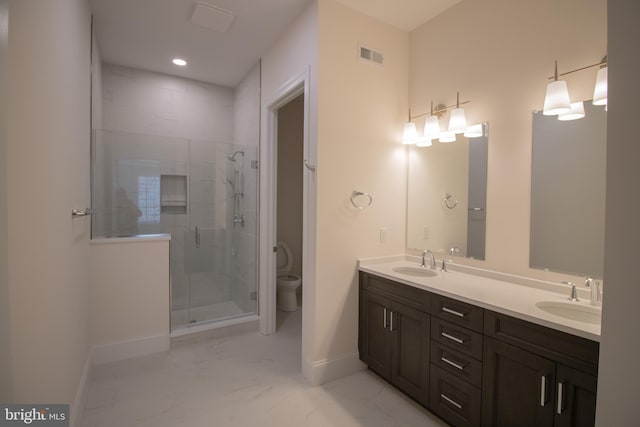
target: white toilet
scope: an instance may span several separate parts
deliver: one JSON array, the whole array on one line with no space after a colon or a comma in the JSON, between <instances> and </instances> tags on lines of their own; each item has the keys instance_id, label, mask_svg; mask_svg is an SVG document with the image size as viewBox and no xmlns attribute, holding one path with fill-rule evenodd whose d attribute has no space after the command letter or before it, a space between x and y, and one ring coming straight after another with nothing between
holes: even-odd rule
<instances>
[{"instance_id":1,"label":"white toilet","mask_svg":"<svg viewBox=\"0 0 640 427\"><path fill-rule=\"evenodd\" d=\"M293 257L290 249L286 243L277 241L277 309L284 311L296 311L298 307L296 291L301 284L301 276L290 273L293 263Z\"/></svg>"}]
</instances>

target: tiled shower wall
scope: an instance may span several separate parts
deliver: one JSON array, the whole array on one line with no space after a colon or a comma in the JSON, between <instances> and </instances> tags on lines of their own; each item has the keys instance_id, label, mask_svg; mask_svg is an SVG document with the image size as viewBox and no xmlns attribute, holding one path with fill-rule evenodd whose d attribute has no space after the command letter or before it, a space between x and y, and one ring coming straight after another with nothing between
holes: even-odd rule
<instances>
[{"instance_id":1,"label":"tiled shower wall","mask_svg":"<svg viewBox=\"0 0 640 427\"><path fill-rule=\"evenodd\" d=\"M94 221L94 236L126 234L171 233L172 310L198 307L234 300L243 312L254 312L257 304L251 297L256 288L257 206L257 169L252 168L251 160L257 160L258 131L259 93L259 67L254 68L235 90L199 82L103 63L103 130L96 132L94 149L96 181L94 196L98 214ZM145 208L144 186L140 180L148 179L150 186L157 186L160 174L189 176L188 214L156 212ZM143 220L126 213L125 206L133 200L142 207ZM229 161L226 157L238 149L246 153L236 157L236 162ZM245 215L245 225L233 224L234 215ZM200 231L200 248L195 247L195 226ZM234 129L241 129L238 141L233 139ZM236 188L236 197L230 181ZM190 293L186 289L190 280Z\"/></svg>"}]
</instances>

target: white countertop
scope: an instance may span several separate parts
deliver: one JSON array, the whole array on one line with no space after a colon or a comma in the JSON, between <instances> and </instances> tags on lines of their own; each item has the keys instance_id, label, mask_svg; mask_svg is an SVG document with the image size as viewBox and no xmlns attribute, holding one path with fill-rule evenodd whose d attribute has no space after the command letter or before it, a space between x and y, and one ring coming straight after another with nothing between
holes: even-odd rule
<instances>
[{"instance_id":1,"label":"white countertop","mask_svg":"<svg viewBox=\"0 0 640 427\"><path fill-rule=\"evenodd\" d=\"M95 238L90 240L91 245L111 244L132 243L139 243L159 241L171 241L171 234L167 233L161 234L151 234L139 235L123 237L117 237Z\"/></svg>"},{"instance_id":2,"label":"white countertop","mask_svg":"<svg viewBox=\"0 0 640 427\"><path fill-rule=\"evenodd\" d=\"M571 334L599 342L601 326L570 319L548 313L537 307L536 303L542 301L568 302L570 290L568 285L559 284L460 265L453 263L447 264L448 272L441 272L439 262L436 277L415 277L394 272L393 269L399 267L420 267L420 257L403 256L359 260L358 265L359 270L437 294L473 304L477 306ZM592 307L587 289L579 289L581 302L571 303Z\"/></svg>"}]
</instances>

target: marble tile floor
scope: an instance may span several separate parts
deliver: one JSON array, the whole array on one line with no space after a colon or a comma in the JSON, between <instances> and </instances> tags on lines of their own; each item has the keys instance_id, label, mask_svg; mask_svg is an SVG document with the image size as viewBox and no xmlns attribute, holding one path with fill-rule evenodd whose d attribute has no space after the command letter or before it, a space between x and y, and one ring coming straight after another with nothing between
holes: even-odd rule
<instances>
[{"instance_id":1,"label":"marble tile floor","mask_svg":"<svg viewBox=\"0 0 640 427\"><path fill-rule=\"evenodd\" d=\"M263 336L256 332L233 333L218 330L171 340L171 350L160 354L96 366L93 370L82 427L167 427L171 426L214 427L283 427L318 426L355 427L446 426L443 422L368 371L363 371L318 387L311 387L301 374L300 351L301 311L291 313L278 312L278 332L272 336Z\"/></svg>"}]
</instances>

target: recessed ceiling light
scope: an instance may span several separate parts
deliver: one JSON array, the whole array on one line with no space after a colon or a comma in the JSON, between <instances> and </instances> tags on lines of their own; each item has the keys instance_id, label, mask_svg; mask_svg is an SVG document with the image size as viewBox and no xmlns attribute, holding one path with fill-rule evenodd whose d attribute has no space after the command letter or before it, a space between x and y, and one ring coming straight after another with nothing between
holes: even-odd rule
<instances>
[{"instance_id":1,"label":"recessed ceiling light","mask_svg":"<svg viewBox=\"0 0 640 427\"><path fill-rule=\"evenodd\" d=\"M187 64L188 63L184 60L179 58L176 58L172 60L173 64L174 64L178 66L186 66Z\"/></svg>"}]
</instances>

